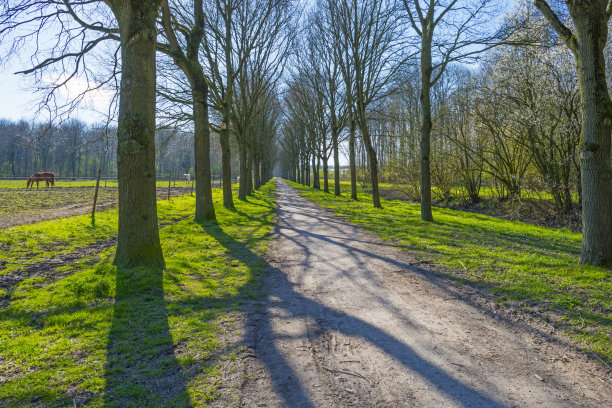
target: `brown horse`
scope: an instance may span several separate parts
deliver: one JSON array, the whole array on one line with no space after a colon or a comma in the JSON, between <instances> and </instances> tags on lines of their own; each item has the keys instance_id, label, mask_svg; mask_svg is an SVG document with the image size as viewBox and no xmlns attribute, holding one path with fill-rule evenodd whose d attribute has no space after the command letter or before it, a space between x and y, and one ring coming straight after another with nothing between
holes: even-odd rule
<instances>
[{"instance_id":1,"label":"brown horse","mask_svg":"<svg viewBox=\"0 0 612 408\"><path fill-rule=\"evenodd\" d=\"M55 179L54 173L50 172L34 172L27 181L27 188L33 187L35 181L37 185L37 190L39 187L39 182L45 181L48 188L51 185L52 188L54 185L54 177Z\"/></svg>"}]
</instances>

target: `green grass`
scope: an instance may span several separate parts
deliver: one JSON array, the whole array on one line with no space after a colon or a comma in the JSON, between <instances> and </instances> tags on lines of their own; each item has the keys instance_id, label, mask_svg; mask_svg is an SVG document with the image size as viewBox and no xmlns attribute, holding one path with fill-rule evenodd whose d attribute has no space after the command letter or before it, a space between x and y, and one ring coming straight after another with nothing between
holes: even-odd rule
<instances>
[{"instance_id":1,"label":"green grass","mask_svg":"<svg viewBox=\"0 0 612 408\"><path fill-rule=\"evenodd\" d=\"M82 205L93 205L94 189L86 189L78 188L62 189L20 190L19 189L0 189L0 216L4 216L9 217L18 213L22 213L46 211L52 211L60 207L79 204ZM117 189L101 188L98 194L98 203L106 201L113 201L117 199L118 193Z\"/></svg>"},{"instance_id":2,"label":"green grass","mask_svg":"<svg viewBox=\"0 0 612 408\"><path fill-rule=\"evenodd\" d=\"M55 188L68 188L91 187L95 187L96 181L95 179L89 180L68 180L59 178L55 182ZM27 182L26 178L21 180L0 180L0 189L25 189ZM100 187L112 187L116 188L119 183L115 180L100 180ZM191 183L185 183L181 178L171 183L172 186L181 187L189 187ZM168 187L168 180L156 181L157 187ZM39 185L39 189L47 188L46 183L42 182ZM36 190L36 185L32 188Z\"/></svg>"},{"instance_id":3,"label":"green grass","mask_svg":"<svg viewBox=\"0 0 612 408\"><path fill-rule=\"evenodd\" d=\"M57 255L73 252L77 248L88 246L114 237L117 233L117 208L96 214L95 227L91 224L91 215L83 215L46 221L28 225L23 225L0 230L0 263L5 263L6 269L0 271L0 276L8 272L21 268L30 263L41 261ZM161 224L189 215L194 211L193 197L187 195L169 200L158 200L158 217Z\"/></svg>"},{"instance_id":4,"label":"green grass","mask_svg":"<svg viewBox=\"0 0 612 408\"><path fill-rule=\"evenodd\" d=\"M379 183L379 189L382 191L406 191L412 194L418 190L418 183L407 183L403 184L395 183ZM547 191L536 191L523 188L521 191L521 199L538 200L552 201L554 199L551 193ZM500 198L497 190L491 187L484 186L479 189L479 197L482 199L496 199ZM452 187L450 190L451 201L464 201L467 197L465 190L461 187ZM442 190L438 187L432 185L432 196L434 200L442 196ZM342 188L350 190L350 181L341 181ZM365 189L362 184L358 182L358 190L371 191L369 184ZM576 204L578 201L578 193L573 193L573 199ZM330 179L330 190L333 190L334 183ZM419 197L412 197L411 198L416 199ZM323 184L321 179L321 186Z\"/></svg>"},{"instance_id":5,"label":"green grass","mask_svg":"<svg viewBox=\"0 0 612 408\"><path fill-rule=\"evenodd\" d=\"M350 200L349 188L343 188L345 196L337 197L290 182L305 197L385 239L393 240L398 246L415 254L421 259L431 260L446 267L442 271L460 282L479 286L492 293L501 306L513 301L522 307L535 308L558 327L583 344L587 350L608 361L612 360L612 271L605 268L578 265L581 241L581 235L564 229L554 229L472 213L433 207L434 223L420 221L420 205L396 200L382 200L383 209L372 208L371 195L360 193L358 202Z\"/></svg>"},{"instance_id":6,"label":"green grass","mask_svg":"<svg viewBox=\"0 0 612 408\"><path fill-rule=\"evenodd\" d=\"M64 188L91 187L95 187L96 181L95 179L91 180L70 180L56 179L55 183L55 187ZM21 180L0 180L0 189L25 189L27 182L26 178ZM117 187L117 181L105 181L101 179L100 186L105 187ZM47 188L45 182L41 182L39 185L39 189ZM32 189L36 190L36 183Z\"/></svg>"},{"instance_id":7,"label":"green grass","mask_svg":"<svg viewBox=\"0 0 612 408\"><path fill-rule=\"evenodd\" d=\"M9 304L0 310L0 407L50 406L55 407L76 406L143 407L205 406L219 396L221 382L220 366L236 358L236 346L226 340L232 327L231 321L241 318L241 305L250 298L257 296L258 277L265 264L258 256L265 253L275 211L273 196L275 184L268 184L246 202L236 200L236 210L229 210L216 205L218 223L195 224L190 217L163 228L160 233L166 264L165 270L140 269L118 270L112 264L113 247L95 256L93 265L84 262L58 269L66 275L58 280L46 275L25 279L12 291ZM95 229L86 215L2 230L3 259L14 262L34 251L33 260L39 260L108 238L116 233L116 210L98 214ZM189 195L158 202L160 221L171 221L192 213L194 198ZM17 273L13 264L7 263L8 268L0 273ZM43 254L40 248L48 246L53 254ZM220 202L221 192L215 189L214 200Z\"/></svg>"}]
</instances>

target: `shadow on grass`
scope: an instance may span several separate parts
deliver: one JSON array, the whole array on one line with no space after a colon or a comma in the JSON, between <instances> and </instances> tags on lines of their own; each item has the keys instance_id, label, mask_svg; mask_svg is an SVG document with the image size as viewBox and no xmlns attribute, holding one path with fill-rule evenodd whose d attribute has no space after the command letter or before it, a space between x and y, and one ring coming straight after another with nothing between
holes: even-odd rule
<instances>
[{"instance_id":1,"label":"shadow on grass","mask_svg":"<svg viewBox=\"0 0 612 408\"><path fill-rule=\"evenodd\" d=\"M186 385L186 379L174 353L174 345L170 332L164 298L162 269L136 268L138 269L118 269L116 281L117 285L112 322L107 345L107 361L104 371L106 386L104 396L104 405L108 407L191 407Z\"/></svg>"}]
</instances>

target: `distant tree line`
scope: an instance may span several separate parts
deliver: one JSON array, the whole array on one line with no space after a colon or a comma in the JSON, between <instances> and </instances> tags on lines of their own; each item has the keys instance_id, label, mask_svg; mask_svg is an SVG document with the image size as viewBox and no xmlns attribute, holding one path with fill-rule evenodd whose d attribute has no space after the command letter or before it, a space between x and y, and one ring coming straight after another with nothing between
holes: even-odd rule
<instances>
[{"instance_id":1,"label":"distant tree line","mask_svg":"<svg viewBox=\"0 0 612 408\"><path fill-rule=\"evenodd\" d=\"M102 178L117 178L116 151L117 140L116 135L116 128L109 128L105 125L89 125L79 120L70 120L60 125L46 124L32 124L23 120L18 122L2 119L0 123L0 178L24 178L37 171L52 171L59 179L92 179L96 177L98 169L102 168ZM167 179L170 175L174 179L181 179L185 171L194 176L193 133L174 129L160 129L155 134L156 157L155 166L157 179ZM213 179L219 181L221 174L221 148L218 134L213 134L211 138L210 156ZM237 156L231 163L233 174L238 174L239 162ZM232 151L238 152L237 142L232 140L231 147ZM264 160L269 168L271 164Z\"/></svg>"}]
</instances>

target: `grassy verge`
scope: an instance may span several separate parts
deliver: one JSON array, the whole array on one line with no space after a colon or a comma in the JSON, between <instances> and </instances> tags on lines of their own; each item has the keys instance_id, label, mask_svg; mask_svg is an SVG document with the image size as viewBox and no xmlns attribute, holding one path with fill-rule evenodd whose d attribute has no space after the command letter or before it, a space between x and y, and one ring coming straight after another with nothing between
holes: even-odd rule
<instances>
[{"instance_id":1,"label":"grassy verge","mask_svg":"<svg viewBox=\"0 0 612 408\"><path fill-rule=\"evenodd\" d=\"M609 362L612 358L612 271L604 267L577 266L582 236L564 229L554 229L472 213L443 208L433 208L434 223L420 221L420 205L396 200L382 200L383 209L373 209L370 195L360 193L357 203L344 196L338 197L294 183L290 183L300 194L344 218L369 230L383 238L395 241L399 247L415 253L422 259L432 260L437 264L444 265L443 272L460 282L478 286L492 293L502 307L510 303L536 309L578 341L590 352Z\"/></svg>"},{"instance_id":2,"label":"grassy verge","mask_svg":"<svg viewBox=\"0 0 612 408\"><path fill-rule=\"evenodd\" d=\"M204 406L219 396L220 367L236 358L236 346L226 340L235 326L232 321L241 317L240 306L249 298L257 295L258 276L265 264L254 255L265 252L275 210L273 197L274 185L269 183L246 202L236 200L235 211L216 206L218 223L194 224L190 217L163 228L160 233L166 262L166 270L135 269L119 270L111 264L113 247L96 255L98 261L92 265L80 262L71 266L65 277L55 281L44 276L22 280L11 294L10 302L0 312L0 407L51 406L169 407ZM3 256L7 266L15 273L13 265L6 259L17 260L44 247L53 252L53 245L61 243L59 251L66 251L107 238L116 232L116 211L112 210L98 215L95 229L86 216L46 222L2 231ZM188 195L158 203L161 222L179 219L193 211L194 199ZM219 201L222 193L215 189L214 200ZM37 254L32 257L37 259L47 255Z\"/></svg>"}]
</instances>

